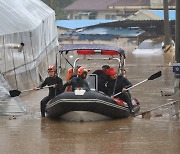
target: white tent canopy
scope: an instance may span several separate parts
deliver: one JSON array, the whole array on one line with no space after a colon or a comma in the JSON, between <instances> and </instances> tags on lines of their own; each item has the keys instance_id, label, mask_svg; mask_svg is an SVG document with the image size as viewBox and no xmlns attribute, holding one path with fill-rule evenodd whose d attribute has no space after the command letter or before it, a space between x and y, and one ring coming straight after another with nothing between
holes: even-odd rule
<instances>
[{"instance_id":1,"label":"white tent canopy","mask_svg":"<svg viewBox=\"0 0 180 154\"><path fill-rule=\"evenodd\" d=\"M12 83L11 86L15 88L23 87L23 84L32 83L36 84L38 82L38 78L39 74L46 77L46 67L55 63L55 50L58 45L57 33L57 29L55 21L55 12L48 6L39 0L0 0L0 73L3 73L6 78ZM25 45L21 49L21 44ZM30 71L30 74L26 73Z\"/></svg>"},{"instance_id":2,"label":"white tent canopy","mask_svg":"<svg viewBox=\"0 0 180 154\"><path fill-rule=\"evenodd\" d=\"M0 0L0 35L1 35L20 32L24 31L28 31L33 29L39 25L45 19L46 19L48 15L54 13L54 11L41 1L39 0Z\"/></svg>"}]
</instances>

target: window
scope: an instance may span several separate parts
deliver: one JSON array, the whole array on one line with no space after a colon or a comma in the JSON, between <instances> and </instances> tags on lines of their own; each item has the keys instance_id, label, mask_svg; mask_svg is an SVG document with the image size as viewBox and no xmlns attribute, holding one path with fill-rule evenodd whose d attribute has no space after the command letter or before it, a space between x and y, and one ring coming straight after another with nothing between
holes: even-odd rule
<instances>
[{"instance_id":1,"label":"window","mask_svg":"<svg viewBox=\"0 0 180 154\"><path fill-rule=\"evenodd\" d=\"M81 16L77 15L75 15L75 19L81 19Z\"/></svg>"},{"instance_id":2,"label":"window","mask_svg":"<svg viewBox=\"0 0 180 154\"><path fill-rule=\"evenodd\" d=\"M105 19L110 20L117 20L117 16L113 14L106 14L105 17Z\"/></svg>"}]
</instances>

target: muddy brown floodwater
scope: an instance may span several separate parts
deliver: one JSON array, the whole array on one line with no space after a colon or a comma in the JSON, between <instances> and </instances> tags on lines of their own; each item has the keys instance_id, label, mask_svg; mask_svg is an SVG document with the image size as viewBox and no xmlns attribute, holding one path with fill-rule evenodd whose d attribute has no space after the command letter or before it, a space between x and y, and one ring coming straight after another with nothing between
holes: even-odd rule
<instances>
[{"instance_id":1,"label":"muddy brown floodwater","mask_svg":"<svg viewBox=\"0 0 180 154\"><path fill-rule=\"evenodd\" d=\"M46 88L35 92L22 94L21 98L29 109L29 114L14 118L7 116L0 116L0 153L5 154L53 154L120 154L180 154L180 120L175 118L170 120L167 107L162 108L153 112L150 119L145 119L140 116L123 119L92 122L72 122L60 120L56 121L46 118L41 119L40 115L39 102L48 92ZM131 89L131 93L141 102L141 111L145 111L166 103L171 100L180 100L180 96L176 94L171 96L161 96L161 90L164 93L170 93L172 94L174 82L174 75L172 71L172 67L167 66L170 60L163 55L165 54L145 57L135 56L128 50L126 64L127 76L132 83L135 84L147 78L151 75L158 71L162 71L162 77L152 81L149 81Z\"/></svg>"}]
</instances>

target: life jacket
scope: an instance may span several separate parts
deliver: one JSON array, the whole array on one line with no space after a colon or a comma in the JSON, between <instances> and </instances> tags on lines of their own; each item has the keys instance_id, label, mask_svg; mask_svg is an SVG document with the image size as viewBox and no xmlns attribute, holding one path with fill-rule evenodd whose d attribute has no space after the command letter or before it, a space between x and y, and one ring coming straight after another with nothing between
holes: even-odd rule
<instances>
[{"instance_id":1,"label":"life jacket","mask_svg":"<svg viewBox=\"0 0 180 154\"><path fill-rule=\"evenodd\" d=\"M68 81L72 78L73 72L73 68L69 68L67 72L66 79L66 81ZM72 86L67 86L65 90L66 91L72 91Z\"/></svg>"},{"instance_id":2,"label":"life jacket","mask_svg":"<svg viewBox=\"0 0 180 154\"><path fill-rule=\"evenodd\" d=\"M113 100L115 100L118 105L122 106L127 107L127 103L124 101L118 98L113 98Z\"/></svg>"},{"instance_id":3,"label":"life jacket","mask_svg":"<svg viewBox=\"0 0 180 154\"><path fill-rule=\"evenodd\" d=\"M66 81L69 81L71 79L73 72L73 68L69 68L67 72L66 79Z\"/></svg>"}]
</instances>

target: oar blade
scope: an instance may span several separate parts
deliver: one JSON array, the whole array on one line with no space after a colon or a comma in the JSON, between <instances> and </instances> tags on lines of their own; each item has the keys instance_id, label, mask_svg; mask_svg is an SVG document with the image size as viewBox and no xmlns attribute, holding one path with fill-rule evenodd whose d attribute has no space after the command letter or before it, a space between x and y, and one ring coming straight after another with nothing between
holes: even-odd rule
<instances>
[{"instance_id":1,"label":"oar blade","mask_svg":"<svg viewBox=\"0 0 180 154\"><path fill-rule=\"evenodd\" d=\"M15 97L20 95L21 91L17 90L10 90L9 92L11 97Z\"/></svg>"},{"instance_id":2,"label":"oar blade","mask_svg":"<svg viewBox=\"0 0 180 154\"><path fill-rule=\"evenodd\" d=\"M152 75L147 79L149 80L153 80L161 76L162 75L161 71L158 72Z\"/></svg>"}]
</instances>

